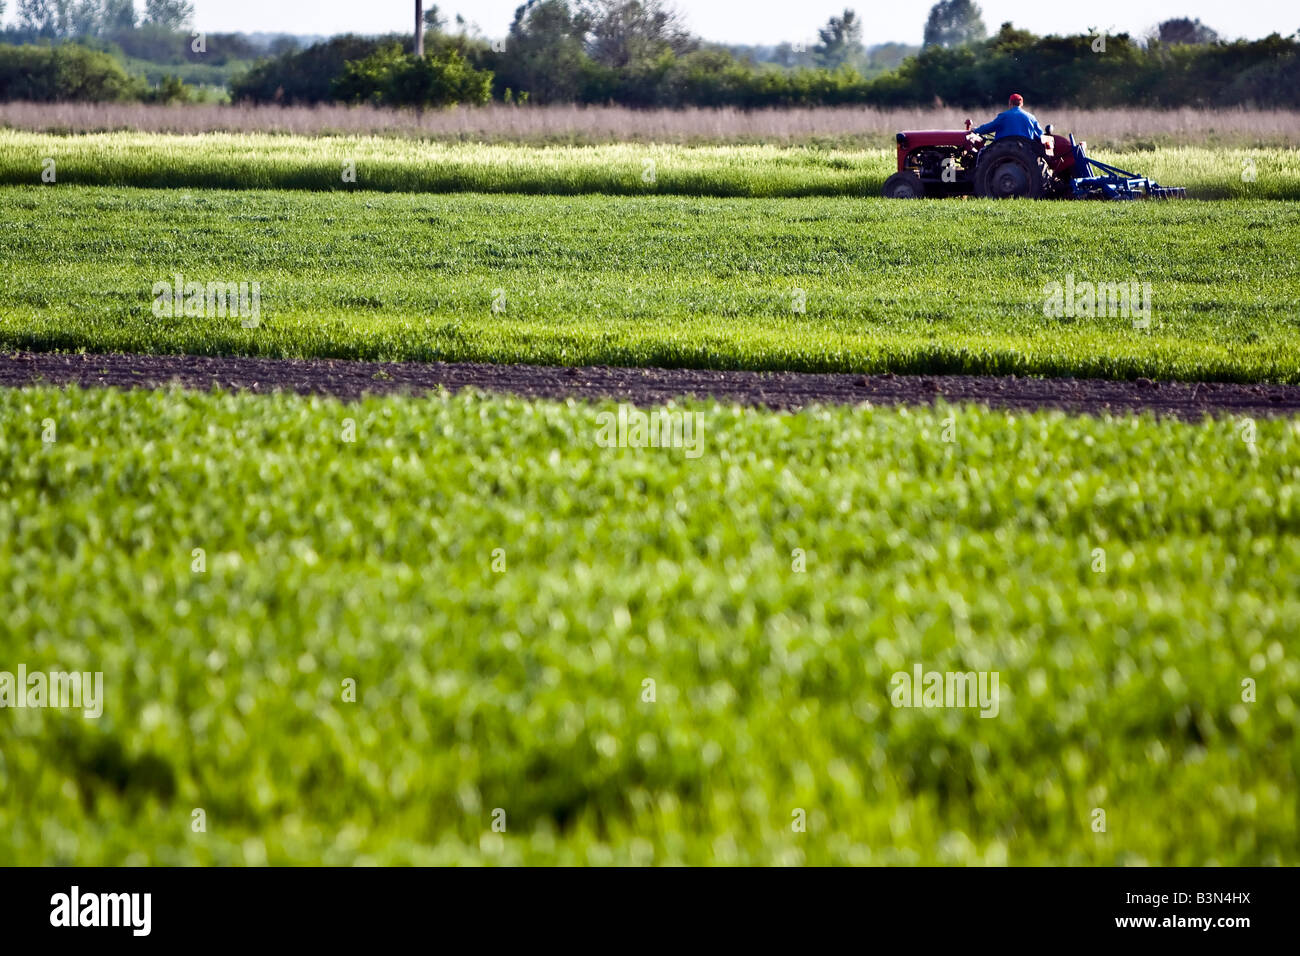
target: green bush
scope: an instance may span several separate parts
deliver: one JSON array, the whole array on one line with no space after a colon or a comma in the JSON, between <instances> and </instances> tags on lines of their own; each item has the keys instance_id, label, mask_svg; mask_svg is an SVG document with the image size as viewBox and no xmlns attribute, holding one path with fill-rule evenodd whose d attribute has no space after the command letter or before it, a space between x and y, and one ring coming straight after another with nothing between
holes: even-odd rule
<instances>
[{"instance_id":1,"label":"green bush","mask_svg":"<svg viewBox=\"0 0 1300 956\"><path fill-rule=\"evenodd\" d=\"M459 103L480 104L490 102L493 74L476 70L456 50L448 50L441 54L428 53L421 57L406 54L397 43L381 49L363 60L345 63L343 75L333 84L336 98L353 103L367 102L377 106L440 107Z\"/></svg>"},{"instance_id":2,"label":"green bush","mask_svg":"<svg viewBox=\"0 0 1300 956\"><path fill-rule=\"evenodd\" d=\"M38 102L81 101L103 102L130 99L140 91L119 63L111 56L72 43L53 47L0 45L0 102L17 100Z\"/></svg>"},{"instance_id":3,"label":"green bush","mask_svg":"<svg viewBox=\"0 0 1300 956\"><path fill-rule=\"evenodd\" d=\"M236 102L243 101L259 104L278 103L287 105L329 102L334 99L333 86L344 71L347 62L367 58L386 45L384 40L343 34L302 51L288 53L262 63L231 81L231 99Z\"/></svg>"},{"instance_id":4,"label":"green bush","mask_svg":"<svg viewBox=\"0 0 1300 956\"><path fill-rule=\"evenodd\" d=\"M142 98L144 102L161 104L184 103L191 102L193 98L190 90L177 75L166 75L160 79L157 86L147 91Z\"/></svg>"}]
</instances>

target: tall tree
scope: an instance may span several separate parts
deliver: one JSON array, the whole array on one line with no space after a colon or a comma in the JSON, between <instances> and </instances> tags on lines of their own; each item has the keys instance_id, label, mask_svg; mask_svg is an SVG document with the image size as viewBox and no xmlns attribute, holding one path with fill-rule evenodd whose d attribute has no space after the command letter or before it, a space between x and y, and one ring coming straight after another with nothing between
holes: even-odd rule
<instances>
[{"instance_id":1,"label":"tall tree","mask_svg":"<svg viewBox=\"0 0 1300 956\"><path fill-rule=\"evenodd\" d=\"M71 0L19 0L17 8L20 28L38 33L43 36L54 37L67 36L70 28L71 10Z\"/></svg>"},{"instance_id":2,"label":"tall tree","mask_svg":"<svg viewBox=\"0 0 1300 956\"><path fill-rule=\"evenodd\" d=\"M566 0L528 0L516 10L507 38L507 55L498 71L501 82L515 90L527 92L532 100L541 103L572 100L577 94L584 57L585 19L571 8Z\"/></svg>"},{"instance_id":3,"label":"tall tree","mask_svg":"<svg viewBox=\"0 0 1300 956\"><path fill-rule=\"evenodd\" d=\"M137 16L133 0L103 0L103 27L105 31L129 30L134 29L137 23Z\"/></svg>"},{"instance_id":4,"label":"tall tree","mask_svg":"<svg viewBox=\"0 0 1300 956\"><path fill-rule=\"evenodd\" d=\"M987 32L980 7L971 0L940 0L930 10L924 33L923 46L957 47L985 39Z\"/></svg>"},{"instance_id":5,"label":"tall tree","mask_svg":"<svg viewBox=\"0 0 1300 956\"><path fill-rule=\"evenodd\" d=\"M144 22L157 25L172 30L178 31L190 25L194 15L194 6L191 0L146 0Z\"/></svg>"},{"instance_id":6,"label":"tall tree","mask_svg":"<svg viewBox=\"0 0 1300 956\"><path fill-rule=\"evenodd\" d=\"M105 33L113 33L118 30L134 30L136 21L135 10L135 0L100 0L100 24Z\"/></svg>"},{"instance_id":7,"label":"tall tree","mask_svg":"<svg viewBox=\"0 0 1300 956\"><path fill-rule=\"evenodd\" d=\"M1219 36L1216 31L1204 24L1199 19L1193 20L1185 17L1166 20L1158 25L1155 38L1162 44L1210 45L1218 42Z\"/></svg>"},{"instance_id":8,"label":"tall tree","mask_svg":"<svg viewBox=\"0 0 1300 956\"><path fill-rule=\"evenodd\" d=\"M78 0L71 8L69 27L70 33L75 36L95 36L102 32L103 26L103 5L101 0Z\"/></svg>"},{"instance_id":9,"label":"tall tree","mask_svg":"<svg viewBox=\"0 0 1300 956\"><path fill-rule=\"evenodd\" d=\"M653 62L666 52L679 54L688 52L697 45L684 26L680 14L664 0L586 0L578 16L586 22L589 54L593 60L606 66L619 69L644 65Z\"/></svg>"},{"instance_id":10,"label":"tall tree","mask_svg":"<svg viewBox=\"0 0 1300 956\"><path fill-rule=\"evenodd\" d=\"M837 68L860 54L862 50L862 23L853 9L845 9L840 17L832 16L826 25L819 30L819 42L814 49L814 56L819 64L828 68Z\"/></svg>"}]
</instances>

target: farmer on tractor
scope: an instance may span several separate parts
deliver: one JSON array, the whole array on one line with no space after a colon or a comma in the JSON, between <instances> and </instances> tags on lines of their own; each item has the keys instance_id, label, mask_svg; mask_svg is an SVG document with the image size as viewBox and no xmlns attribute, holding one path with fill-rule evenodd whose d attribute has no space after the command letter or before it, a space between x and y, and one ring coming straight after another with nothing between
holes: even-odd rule
<instances>
[{"instance_id":1,"label":"farmer on tractor","mask_svg":"<svg viewBox=\"0 0 1300 956\"><path fill-rule=\"evenodd\" d=\"M1010 96L1009 109L1001 113L991 121L971 130L971 120L966 121L967 129L977 135L993 134L997 137L1016 136L1033 140L1040 140L1043 135L1043 131L1034 115L1023 109L1023 97L1017 92Z\"/></svg>"},{"instance_id":2,"label":"farmer on tractor","mask_svg":"<svg viewBox=\"0 0 1300 956\"><path fill-rule=\"evenodd\" d=\"M1043 129L1034 116L1023 109L1023 97L1019 93L1010 95L1010 108L975 129L967 118L964 130L910 130L897 132L897 170L882 185L882 196L898 199L957 196L998 199L1007 198L1041 199L1046 198L1100 199L1185 198L1186 189L1162 186L1149 179L1087 157L1085 143L1076 143L1073 137L1055 135L1050 125Z\"/></svg>"}]
</instances>

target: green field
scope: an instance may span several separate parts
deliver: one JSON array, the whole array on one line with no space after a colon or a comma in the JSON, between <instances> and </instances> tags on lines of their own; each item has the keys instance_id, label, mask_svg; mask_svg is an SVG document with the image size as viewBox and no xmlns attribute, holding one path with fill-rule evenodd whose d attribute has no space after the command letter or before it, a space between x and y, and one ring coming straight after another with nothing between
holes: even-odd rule
<instances>
[{"instance_id":1,"label":"green field","mask_svg":"<svg viewBox=\"0 0 1300 956\"><path fill-rule=\"evenodd\" d=\"M1139 203L900 202L877 199L708 199L680 197L434 195L92 188L58 185L0 188L0 349L173 352L772 369L990 373L1300 382L1300 257L1300 207L1263 201ZM179 273L188 281L259 282L261 325L247 330L237 318L155 317L152 286ZM1047 317L1045 289L1074 281L1151 284L1150 326L1137 329L1133 315Z\"/></svg>"},{"instance_id":2,"label":"green field","mask_svg":"<svg viewBox=\"0 0 1300 956\"><path fill-rule=\"evenodd\" d=\"M148 188L293 189L346 191L522 193L552 195L598 194L739 197L878 197L884 180L897 168L894 150L767 146L662 146L630 144L575 147L437 143L378 137L207 134L200 136L118 132L67 136L0 129L0 185L39 184L48 159L54 159L56 182L68 185L125 186ZM1131 152L1091 151L1091 156L1170 185L1187 187L1194 198L1300 199L1300 151L1291 149L1163 148ZM355 182L343 181L347 163L355 164Z\"/></svg>"},{"instance_id":3,"label":"green field","mask_svg":"<svg viewBox=\"0 0 1300 956\"><path fill-rule=\"evenodd\" d=\"M7 710L0 759L0 859L10 863L735 862L1289 864L1300 862L1297 630L1300 626L1300 428L1296 421L1179 423L953 410L814 409L790 416L699 404L701 456L671 449L595 448L597 407L478 398L372 399L355 406L298 397L36 389L0 391L0 669L103 671L105 709L96 721L64 710ZM998 672L999 713L892 707L890 675L914 667ZM506 833L491 832L494 809L506 811ZM206 832L191 830L193 809L206 811ZM341 699L344 680L356 680L356 703ZM806 833L791 830L795 810L806 812ZM1256 681L1256 701L1243 702L1244 679ZM1094 810L1106 811L1106 832L1093 832Z\"/></svg>"},{"instance_id":4,"label":"green field","mask_svg":"<svg viewBox=\"0 0 1300 956\"><path fill-rule=\"evenodd\" d=\"M1300 662L1300 420L1101 418L960 408L814 408L788 415L698 402L700 457L675 449L599 447L601 406L461 395L340 402L291 396L34 387L0 391L0 691L6 670L103 672L103 716L58 709L0 709L0 861L24 864L457 863L1300 864ZM0 130L0 349L824 370L1300 382L1300 207L1300 151L1168 149L1105 157L1217 201L1150 203L889 202L874 197L891 166L887 151L619 146L562 149L281 136L49 136ZM894 707L892 675L913 670L998 674L997 712ZM1150 283L1149 326L1136 315L1045 315L1049 283ZM155 283L258 283L260 316L155 314ZM39 185L44 158L54 158L58 181Z\"/></svg>"}]
</instances>

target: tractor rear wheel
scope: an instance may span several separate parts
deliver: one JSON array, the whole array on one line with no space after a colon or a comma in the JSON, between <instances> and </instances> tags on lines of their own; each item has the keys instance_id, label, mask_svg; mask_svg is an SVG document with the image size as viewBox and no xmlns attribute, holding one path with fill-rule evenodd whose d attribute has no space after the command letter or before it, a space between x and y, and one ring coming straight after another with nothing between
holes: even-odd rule
<instances>
[{"instance_id":1,"label":"tractor rear wheel","mask_svg":"<svg viewBox=\"0 0 1300 956\"><path fill-rule=\"evenodd\" d=\"M999 140L980 151L975 172L975 196L982 198L1018 198L1039 199L1049 194L1052 184L1052 175L1045 159L1029 140L1017 137Z\"/></svg>"},{"instance_id":2,"label":"tractor rear wheel","mask_svg":"<svg viewBox=\"0 0 1300 956\"><path fill-rule=\"evenodd\" d=\"M885 198L902 199L913 199L925 197L925 186L916 174L909 172L897 172L888 178L884 184L882 194Z\"/></svg>"}]
</instances>

